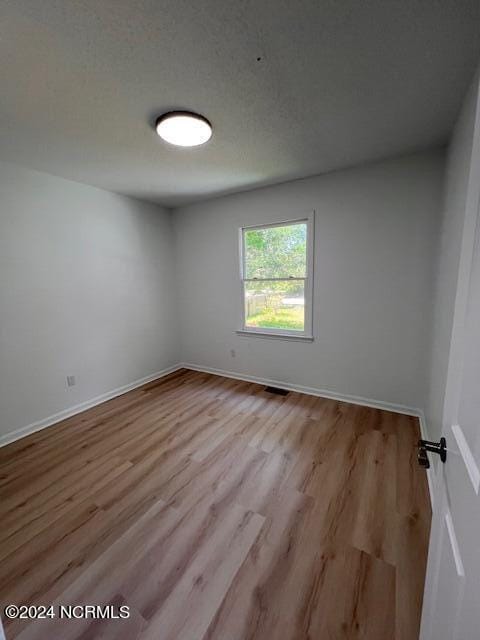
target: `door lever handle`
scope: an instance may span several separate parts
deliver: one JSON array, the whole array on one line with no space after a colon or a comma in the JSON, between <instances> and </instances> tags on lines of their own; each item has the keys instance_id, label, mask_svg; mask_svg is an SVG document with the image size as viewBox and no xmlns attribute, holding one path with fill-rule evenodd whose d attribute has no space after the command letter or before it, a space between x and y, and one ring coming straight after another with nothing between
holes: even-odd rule
<instances>
[{"instance_id":1,"label":"door lever handle","mask_svg":"<svg viewBox=\"0 0 480 640\"><path fill-rule=\"evenodd\" d=\"M426 452L431 452L436 453L440 456L441 462L446 463L447 453L446 440L443 436L438 443L421 439L418 443L418 461L421 466L428 469L430 466L429 460Z\"/></svg>"}]
</instances>

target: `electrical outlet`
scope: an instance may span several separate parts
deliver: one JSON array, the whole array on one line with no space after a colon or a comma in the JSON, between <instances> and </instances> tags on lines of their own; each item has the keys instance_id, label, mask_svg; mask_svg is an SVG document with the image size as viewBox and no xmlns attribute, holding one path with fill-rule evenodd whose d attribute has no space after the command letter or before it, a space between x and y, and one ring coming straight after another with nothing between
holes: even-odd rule
<instances>
[{"instance_id":1,"label":"electrical outlet","mask_svg":"<svg viewBox=\"0 0 480 640\"><path fill-rule=\"evenodd\" d=\"M230 352L231 357L234 357L232 358L236 357L236 351L233 349L231 349Z\"/></svg>"},{"instance_id":2,"label":"electrical outlet","mask_svg":"<svg viewBox=\"0 0 480 640\"><path fill-rule=\"evenodd\" d=\"M69 387L75 386L76 382L75 376L74 375L70 375L66 377L67 385Z\"/></svg>"}]
</instances>

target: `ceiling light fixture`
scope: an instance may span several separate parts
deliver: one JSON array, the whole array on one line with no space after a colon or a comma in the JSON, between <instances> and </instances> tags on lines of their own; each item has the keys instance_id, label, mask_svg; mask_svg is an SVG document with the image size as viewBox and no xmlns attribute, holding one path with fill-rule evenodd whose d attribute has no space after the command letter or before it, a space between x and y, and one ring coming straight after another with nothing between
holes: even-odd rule
<instances>
[{"instance_id":1,"label":"ceiling light fixture","mask_svg":"<svg viewBox=\"0 0 480 640\"><path fill-rule=\"evenodd\" d=\"M173 111L164 114L157 119L156 124L156 130L158 135L167 142L173 145L184 147L191 147L201 145L207 142L212 137L212 128L210 122L202 116L188 111Z\"/></svg>"}]
</instances>

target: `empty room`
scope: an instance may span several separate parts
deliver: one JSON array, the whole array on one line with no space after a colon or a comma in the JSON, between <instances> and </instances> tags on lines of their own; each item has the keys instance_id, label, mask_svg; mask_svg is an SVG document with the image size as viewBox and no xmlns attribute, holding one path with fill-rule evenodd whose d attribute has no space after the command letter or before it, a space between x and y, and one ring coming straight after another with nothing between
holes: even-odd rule
<instances>
[{"instance_id":1,"label":"empty room","mask_svg":"<svg viewBox=\"0 0 480 640\"><path fill-rule=\"evenodd\" d=\"M3 0L0 11L0 640L478 640L480 636L480 4L477 0L198 0Z\"/></svg>"}]
</instances>

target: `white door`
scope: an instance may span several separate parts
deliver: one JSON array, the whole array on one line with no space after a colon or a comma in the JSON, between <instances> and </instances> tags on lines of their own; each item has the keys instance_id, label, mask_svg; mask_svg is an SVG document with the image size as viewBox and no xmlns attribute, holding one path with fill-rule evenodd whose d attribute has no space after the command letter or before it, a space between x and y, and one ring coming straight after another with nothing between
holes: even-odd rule
<instances>
[{"instance_id":1,"label":"white door","mask_svg":"<svg viewBox=\"0 0 480 640\"><path fill-rule=\"evenodd\" d=\"M420 640L480 640L480 634L480 359L480 227L479 204L480 164L479 120L477 115L467 195L464 228L455 307L444 410L444 435L447 441L447 459L444 465L438 459L433 499L433 514ZM436 454L429 454L431 462Z\"/></svg>"}]
</instances>

